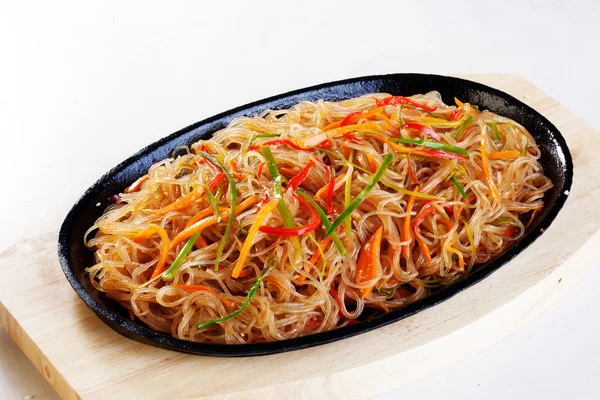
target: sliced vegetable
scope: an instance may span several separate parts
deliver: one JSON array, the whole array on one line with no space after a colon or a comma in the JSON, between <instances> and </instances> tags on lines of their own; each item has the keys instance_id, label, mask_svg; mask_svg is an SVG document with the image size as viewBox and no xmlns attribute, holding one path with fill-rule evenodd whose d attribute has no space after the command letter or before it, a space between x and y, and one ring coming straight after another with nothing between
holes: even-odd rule
<instances>
[{"instance_id":1,"label":"sliced vegetable","mask_svg":"<svg viewBox=\"0 0 600 400\"><path fill-rule=\"evenodd\" d=\"M378 107L390 105L394 105L407 104L431 112L435 111L438 107L429 106L429 105L417 102L409 98L401 96L391 96L377 101L377 105Z\"/></svg>"},{"instance_id":2,"label":"sliced vegetable","mask_svg":"<svg viewBox=\"0 0 600 400\"><path fill-rule=\"evenodd\" d=\"M500 196L492 180L489 168L487 152L487 133L484 127L481 134L481 156L482 168L486 182L491 192L493 198L500 201Z\"/></svg>"},{"instance_id":3,"label":"sliced vegetable","mask_svg":"<svg viewBox=\"0 0 600 400\"><path fill-rule=\"evenodd\" d=\"M420 151L415 151L415 154L420 155L425 155L434 158L442 159L459 160L464 160L462 161L468 160L468 158L464 156L458 154L441 151L435 150L418 150Z\"/></svg>"},{"instance_id":4,"label":"sliced vegetable","mask_svg":"<svg viewBox=\"0 0 600 400\"><path fill-rule=\"evenodd\" d=\"M373 280L377 275L380 259L380 251L383 231L383 227L380 227L362 247L356 267L355 276L355 283L360 284L367 281ZM369 287L361 289L361 298L365 298L369 296L374 286L374 284Z\"/></svg>"},{"instance_id":5,"label":"sliced vegetable","mask_svg":"<svg viewBox=\"0 0 600 400\"><path fill-rule=\"evenodd\" d=\"M506 151L502 151L490 152L488 155L488 159L494 160L501 159L507 159L516 158L520 157L521 153L519 151L515 150L508 150Z\"/></svg>"},{"instance_id":6,"label":"sliced vegetable","mask_svg":"<svg viewBox=\"0 0 600 400\"><path fill-rule=\"evenodd\" d=\"M495 139L496 140L501 140L501 136L500 136L496 121L491 121L491 124Z\"/></svg>"},{"instance_id":7,"label":"sliced vegetable","mask_svg":"<svg viewBox=\"0 0 600 400\"><path fill-rule=\"evenodd\" d=\"M460 183L456 177L457 176L452 176L450 179L452 182L456 187L460 194L463 199L467 199L467 195L463 187Z\"/></svg>"},{"instance_id":8,"label":"sliced vegetable","mask_svg":"<svg viewBox=\"0 0 600 400\"><path fill-rule=\"evenodd\" d=\"M149 179L149 175L147 174L139 178L128 187L126 188L124 192L127 193L131 193L136 192L140 190L142 184Z\"/></svg>"},{"instance_id":9,"label":"sliced vegetable","mask_svg":"<svg viewBox=\"0 0 600 400\"><path fill-rule=\"evenodd\" d=\"M476 250L475 246L474 237L470 224L465 220L463 220L463 221L471 249L471 257L466 273L470 273L473 266L475 262L476 256Z\"/></svg>"},{"instance_id":10,"label":"sliced vegetable","mask_svg":"<svg viewBox=\"0 0 600 400\"><path fill-rule=\"evenodd\" d=\"M186 195L178 199L174 202L169 205L162 208L158 210L153 210L150 212L161 215L164 215L170 212L182 210L189 207L201 198L204 193L202 187L198 187ZM218 185L227 175L224 173L218 173L206 186L212 189Z\"/></svg>"},{"instance_id":11,"label":"sliced vegetable","mask_svg":"<svg viewBox=\"0 0 600 400\"><path fill-rule=\"evenodd\" d=\"M198 238L201 232L197 232L190 237L175 259L171 266L163 273L162 277L165 282L171 280L179 267L183 262L192 249L194 244Z\"/></svg>"},{"instance_id":12,"label":"sliced vegetable","mask_svg":"<svg viewBox=\"0 0 600 400\"><path fill-rule=\"evenodd\" d=\"M227 168L219 161L214 158L204 151L199 152L201 155L212 163L218 166L226 176L229 182L230 188L231 202L231 206L229 218L225 229L223 237L218 247L216 257L214 270L218 270L221 255L224 248L225 244L228 239L229 232L234 222L236 216L235 211L237 204L237 193L236 184L231 174Z\"/></svg>"},{"instance_id":13,"label":"sliced vegetable","mask_svg":"<svg viewBox=\"0 0 600 400\"><path fill-rule=\"evenodd\" d=\"M451 114L450 115L450 120L455 121L459 119L462 111L460 108L456 108L458 109L453 110Z\"/></svg>"},{"instance_id":14,"label":"sliced vegetable","mask_svg":"<svg viewBox=\"0 0 600 400\"><path fill-rule=\"evenodd\" d=\"M415 196L413 195L409 197L407 204L405 220L401 230L401 239L403 242L409 240L409 237L411 237L410 243L402 246L402 254L407 261L411 256L411 250L413 245L414 239L411 234L411 214L415 201ZM419 187L415 187L415 191L418 191Z\"/></svg>"},{"instance_id":15,"label":"sliced vegetable","mask_svg":"<svg viewBox=\"0 0 600 400\"><path fill-rule=\"evenodd\" d=\"M377 165L374 157L371 153L367 153L367 159L369 166L370 171L374 174L377 170Z\"/></svg>"},{"instance_id":16,"label":"sliced vegetable","mask_svg":"<svg viewBox=\"0 0 600 400\"><path fill-rule=\"evenodd\" d=\"M316 203L312 197L305 193L297 189L296 193L305 200L317 211L320 216L324 226L327 231L331 226L331 224L327 216L322 208ZM342 255L344 255L346 251L338 236L334 232L329 236L332 238L335 245L338 251Z\"/></svg>"},{"instance_id":17,"label":"sliced vegetable","mask_svg":"<svg viewBox=\"0 0 600 400\"><path fill-rule=\"evenodd\" d=\"M308 176L312 168L315 164L313 160L310 160L307 164L297 175L290 179L287 185L287 190L291 192L295 192Z\"/></svg>"},{"instance_id":18,"label":"sliced vegetable","mask_svg":"<svg viewBox=\"0 0 600 400\"><path fill-rule=\"evenodd\" d=\"M455 146L443 143L436 142L420 139L393 138L391 140L398 143L418 145L436 149L438 149L468 157L470 154L468 150Z\"/></svg>"},{"instance_id":19,"label":"sliced vegetable","mask_svg":"<svg viewBox=\"0 0 600 400\"><path fill-rule=\"evenodd\" d=\"M258 134L252 136L248 143L248 147L251 147L255 139L262 138L273 138L278 137L281 135L279 134Z\"/></svg>"},{"instance_id":20,"label":"sliced vegetable","mask_svg":"<svg viewBox=\"0 0 600 400\"><path fill-rule=\"evenodd\" d=\"M160 257L158 262L154 270L150 279L153 279L160 275L164 270L166 263L169 251L169 238L165 230L160 226L155 224L151 224L148 228L136 235L132 240L137 243L140 243L154 234L159 234L162 240L161 244Z\"/></svg>"},{"instance_id":21,"label":"sliced vegetable","mask_svg":"<svg viewBox=\"0 0 600 400\"><path fill-rule=\"evenodd\" d=\"M220 196L220 188L214 196L211 191L208 187L205 187L205 192L207 196L210 205L213 211L214 214L218 219L220 223L220 213L218 203L218 199Z\"/></svg>"},{"instance_id":22,"label":"sliced vegetable","mask_svg":"<svg viewBox=\"0 0 600 400\"><path fill-rule=\"evenodd\" d=\"M379 181L393 160L393 156L391 153L387 153L380 167L373 176L371 180L357 196L336 219L324 235L328 236L349 217L356 208L362 203L369 193Z\"/></svg>"},{"instance_id":23,"label":"sliced vegetable","mask_svg":"<svg viewBox=\"0 0 600 400\"><path fill-rule=\"evenodd\" d=\"M299 146L291 141L287 139L278 139L280 140L276 140L268 141L266 142L261 145L257 145L249 146L249 150L257 150L262 147L265 146L286 145L296 150L312 151L315 149L310 148L306 148Z\"/></svg>"},{"instance_id":24,"label":"sliced vegetable","mask_svg":"<svg viewBox=\"0 0 600 400\"><path fill-rule=\"evenodd\" d=\"M407 162L407 167L412 183L413 183L418 185L422 183L417 179L414 170L413 172L412 164L410 160L410 154L406 154Z\"/></svg>"},{"instance_id":25,"label":"sliced vegetable","mask_svg":"<svg viewBox=\"0 0 600 400\"><path fill-rule=\"evenodd\" d=\"M170 251L174 249L181 243L197 232L199 232L208 227L218 223L219 219L218 217L214 216L202 219L186 227L174 237L169 247ZM238 215L245 210L255 204L258 203L259 199L255 197L251 197L246 199L236 206L234 217ZM230 209L224 209L219 216L221 219L231 215L232 214ZM212 209L208 207L208 214L212 213ZM201 211L203 214L206 210Z\"/></svg>"},{"instance_id":26,"label":"sliced vegetable","mask_svg":"<svg viewBox=\"0 0 600 400\"><path fill-rule=\"evenodd\" d=\"M264 233L285 237L294 236L300 236L313 231L320 225L321 219L317 211L307 202L302 197L297 197L298 201L309 211L310 215L309 220L307 224L303 226L291 228L282 228L267 226L260 226L259 230Z\"/></svg>"},{"instance_id":27,"label":"sliced vegetable","mask_svg":"<svg viewBox=\"0 0 600 400\"><path fill-rule=\"evenodd\" d=\"M269 215L279 203L279 199L274 198L274 199L268 202L260 211L257 215L249 231L243 246L241 250L237 261L232 273L232 278L238 278L242 270L244 269L247 258L253 243L253 241L257 234L261 225L266 221Z\"/></svg>"},{"instance_id":28,"label":"sliced vegetable","mask_svg":"<svg viewBox=\"0 0 600 400\"><path fill-rule=\"evenodd\" d=\"M363 110L358 110L360 111L355 111L349 114L340 121L339 126L341 127L349 125L355 123L355 117L363 113Z\"/></svg>"},{"instance_id":29,"label":"sliced vegetable","mask_svg":"<svg viewBox=\"0 0 600 400\"><path fill-rule=\"evenodd\" d=\"M456 130L453 135L454 140L460 140L464 132L469 125L474 121L474 117L470 114L465 120Z\"/></svg>"},{"instance_id":30,"label":"sliced vegetable","mask_svg":"<svg viewBox=\"0 0 600 400\"><path fill-rule=\"evenodd\" d=\"M359 144L363 144L365 142L361 139L360 139L353 134L348 132L343 134L344 138L350 141L351 142Z\"/></svg>"},{"instance_id":31,"label":"sliced vegetable","mask_svg":"<svg viewBox=\"0 0 600 400\"><path fill-rule=\"evenodd\" d=\"M235 317L244 311L248 306L253 297L255 296L262 282L272 270L276 268L277 262L277 258L274 254L267 257L265 263L265 267L263 272L252 286L248 292L245 300L240 307L231 313L222 317L209 320L197 325L196 328L200 330L210 326L216 323L221 323L226 321Z\"/></svg>"},{"instance_id":32,"label":"sliced vegetable","mask_svg":"<svg viewBox=\"0 0 600 400\"><path fill-rule=\"evenodd\" d=\"M511 225L518 225L516 221L512 218L507 216L502 216L489 223L492 225L497 226L499 226L508 224Z\"/></svg>"},{"instance_id":33,"label":"sliced vegetable","mask_svg":"<svg viewBox=\"0 0 600 400\"><path fill-rule=\"evenodd\" d=\"M441 140L440 136L430 127L415 123L404 123L402 126L403 129L412 129L417 130L426 134L430 136L435 140L437 141Z\"/></svg>"}]
</instances>

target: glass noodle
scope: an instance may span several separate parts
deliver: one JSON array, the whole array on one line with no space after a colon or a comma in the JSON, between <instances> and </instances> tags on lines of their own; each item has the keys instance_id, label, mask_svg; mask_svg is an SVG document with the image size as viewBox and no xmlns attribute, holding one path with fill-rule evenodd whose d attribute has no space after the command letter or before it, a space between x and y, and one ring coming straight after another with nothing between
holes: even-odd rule
<instances>
[{"instance_id":1,"label":"glass noodle","mask_svg":"<svg viewBox=\"0 0 600 400\"><path fill-rule=\"evenodd\" d=\"M373 94L338 102L304 102L285 110L268 110L257 116L237 118L210 139L177 149L175 156L159 162L117 198L88 231L85 244L95 252L95 264L87 269L94 286L118 302L151 328L189 341L236 344L282 340L335 329L417 301L438 288L453 283L496 256L520 238L543 204L544 193L553 186L538 162L540 150L527 130L516 122L457 100L456 105L445 105L437 92L407 97Z\"/></svg>"}]
</instances>

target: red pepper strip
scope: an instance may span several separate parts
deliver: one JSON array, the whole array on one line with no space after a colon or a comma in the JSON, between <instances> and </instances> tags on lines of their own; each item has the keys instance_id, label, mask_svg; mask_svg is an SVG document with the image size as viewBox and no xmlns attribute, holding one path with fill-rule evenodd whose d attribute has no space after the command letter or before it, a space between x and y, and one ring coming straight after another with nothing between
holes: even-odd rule
<instances>
[{"instance_id":1,"label":"red pepper strip","mask_svg":"<svg viewBox=\"0 0 600 400\"><path fill-rule=\"evenodd\" d=\"M435 111L438 107L434 107L424 104L420 103L408 98L401 96L391 96L377 101L377 107L389 105L408 104L416 107L431 112Z\"/></svg>"},{"instance_id":2,"label":"red pepper strip","mask_svg":"<svg viewBox=\"0 0 600 400\"><path fill-rule=\"evenodd\" d=\"M309 233L313 231L319 227L322 221L320 216L316 210L305 200L299 196L295 195L296 199L310 212L310 217L307 225L299 227L293 228L279 228L267 226L262 226L258 229L264 233L280 236L300 236L304 234Z\"/></svg>"},{"instance_id":3,"label":"red pepper strip","mask_svg":"<svg viewBox=\"0 0 600 400\"><path fill-rule=\"evenodd\" d=\"M345 125L350 125L354 123L354 117L362 113L364 111L360 110L358 111L356 111L349 114L343 119L340 121L339 126L340 127L347 126Z\"/></svg>"},{"instance_id":4,"label":"red pepper strip","mask_svg":"<svg viewBox=\"0 0 600 400\"><path fill-rule=\"evenodd\" d=\"M259 180L262 174L262 171L265 165L266 165L266 161L265 161L261 163L258 168L257 173L256 175Z\"/></svg>"},{"instance_id":5,"label":"red pepper strip","mask_svg":"<svg viewBox=\"0 0 600 400\"><path fill-rule=\"evenodd\" d=\"M321 142L315 145L314 147L317 148L327 148L331 147L332 143L329 139L326 139Z\"/></svg>"},{"instance_id":6,"label":"red pepper strip","mask_svg":"<svg viewBox=\"0 0 600 400\"><path fill-rule=\"evenodd\" d=\"M312 167L316 164L311 159L309 162L297 175L290 179L287 186L287 190L290 190L294 194L298 188L304 181L308 176Z\"/></svg>"},{"instance_id":7,"label":"red pepper strip","mask_svg":"<svg viewBox=\"0 0 600 400\"><path fill-rule=\"evenodd\" d=\"M407 166L408 170L412 183L419 185L422 183L417 179L412 167L412 163L410 161L410 153L408 153L407 156L407 160L408 164Z\"/></svg>"},{"instance_id":8,"label":"red pepper strip","mask_svg":"<svg viewBox=\"0 0 600 400\"><path fill-rule=\"evenodd\" d=\"M440 151L430 150L421 149L417 151L415 151L415 154L424 153L432 157L436 158L445 159L466 160L468 160L468 158L464 156L452 153Z\"/></svg>"},{"instance_id":9,"label":"red pepper strip","mask_svg":"<svg viewBox=\"0 0 600 400\"><path fill-rule=\"evenodd\" d=\"M401 126L405 129L412 129L420 131L430 136L435 140L437 141L441 140L440 136L430 127L424 126L420 124L414 123L406 123Z\"/></svg>"},{"instance_id":10,"label":"red pepper strip","mask_svg":"<svg viewBox=\"0 0 600 400\"><path fill-rule=\"evenodd\" d=\"M285 145L287 145L291 147L296 150L301 150L310 151L314 150L311 148L305 148L301 147L287 139L280 139L276 140L268 141L260 145L254 145L249 147L249 150L256 150L263 146Z\"/></svg>"},{"instance_id":11,"label":"red pepper strip","mask_svg":"<svg viewBox=\"0 0 600 400\"><path fill-rule=\"evenodd\" d=\"M331 167L325 167L327 171L329 184L328 185L326 198L327 204L327 213L332 215L333 211L333 197L335 185L335 180L333 172Z\"/></svg>"},{"instance_id":12,"label":"red pepper strip","mask_svg":"<svg viewBox=\"0 0 600 400\"><path fill-rule=\"evenodd\" d=\"M459 119L460 115L462 110L460 108L456 108L450 115L450 120L455 121Z\"/></svg>"},{"instance_id":13,"label":"red pepper strip","mask_svg":"<svg viewBox=\"0 0 600 400\"><path fill-rule=\"evenodd\" d=\"M351 142L359 144L363 144L365 142L354 135L350 133L345 133L343 134L344 138L345 138Z\"/></svg>"}]
</instances>

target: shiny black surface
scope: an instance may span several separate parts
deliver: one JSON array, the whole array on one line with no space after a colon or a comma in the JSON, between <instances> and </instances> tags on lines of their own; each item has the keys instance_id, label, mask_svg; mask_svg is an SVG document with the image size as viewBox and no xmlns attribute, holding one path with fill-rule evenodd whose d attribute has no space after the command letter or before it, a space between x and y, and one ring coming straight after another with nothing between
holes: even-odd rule
<instances>
[{"instance_id":1,"label":"shiny black surface","mask_svg":"<svg viewBox=\"0 0 600 400\"><path fill-rule=\"evenodd\" d=\"M435 75L413 74L394 74L358 78L324 84L283 94L236 108L192 125L148 146L112 169L89 188L68 213L59 233L59 259L66 277L77 293L110 327L123 335L147 344L178 351L215 356L244 356L269 354L299 349L331 342L358 334L395 322L447 299L481 280L516 256L541 235L554 219L566 200L572 181L572 163L570 153L563 137L553 124L537 112L508 94L481 84L461 79ZM446 104L452 104L454 97L515 120L527 128L534 137L542 152L541 163L546 174L556 186L545 194L545 206L523 238L499 257L477 268L472 274L451 286L443 288L420 301L354 325L327 332L278 342L242 345L225 345L203 344L176 339L169 335L153 331L139 321L131 322L122 306L94 289L84 270L93 264L92 252L83 246L83 235L109 204L108 197L120 192L132 182L145 173L152 164L168 157L174 148L183 144L189 145L198 140L210 138L213 132L225 127L233 118L243 115L251 116L264 110L288 108L302 101L322 99L332 101L355 97L374 92L385 92L397 95L410 95L431 91L438 90Z\"/></svg>"}]
</instances>

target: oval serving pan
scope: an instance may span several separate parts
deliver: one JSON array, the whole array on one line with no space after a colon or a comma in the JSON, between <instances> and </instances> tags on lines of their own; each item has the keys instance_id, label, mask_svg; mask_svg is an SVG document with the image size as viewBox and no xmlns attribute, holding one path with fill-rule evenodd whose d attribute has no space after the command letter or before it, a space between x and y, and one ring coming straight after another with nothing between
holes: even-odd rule
<instances>
[{"instance_id":1,"label":"oval serving pan","mask_svg":"<svg viewBox=\"0 0 600 400\"><path fill-rule=\"evenodd\" d=\"M69 282L85 303L110 327L124 336L153 346L196 354L218 356L241 356L262 355L300 349L327 343L363 333L400 320L449 298L483 279L523 251L547 229L567 199L572 180L572 160L564 138L554 125L536 111L508 94L481 84L457 78L422 74L394 74L363 77L323 84L279 95L236 108L194 124L170 135L148 146L110 170L88 189L68 213L59 233L58 253L61 266ZM83 245L83 235L109 204L108 198L113 194L121 192L132 182L145 173L152 164L168 157L175 147L211 137L214 132L225 127L234 117L254 115L266 109L288 108L302 101L326 100L337 101L376 92L385 92L396 95L410 95L432 91L438 90L446 104L452 104L454 97L515 120L527 128L541 149L541 163L547 176L553 181L555 187L544 194L545 205L521 240L493 260L480 266L468 276L452 285L438 290L422 300L356 324L330 331L277 342L236 345L204 344L177 339L167 334L154 331L141 323L130 321L124 308L98 291L91 284L84 268L93 265L93 253Z\"/></svg>"}]
</instances>

